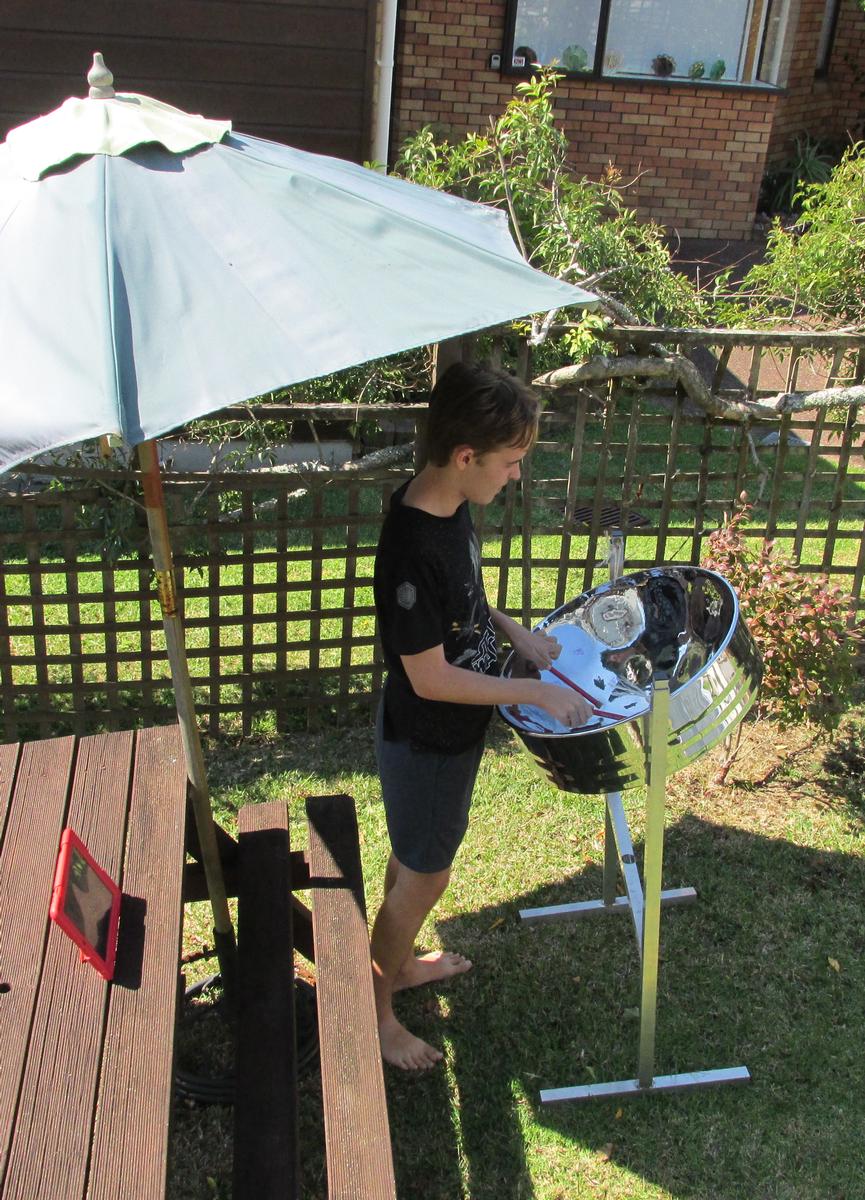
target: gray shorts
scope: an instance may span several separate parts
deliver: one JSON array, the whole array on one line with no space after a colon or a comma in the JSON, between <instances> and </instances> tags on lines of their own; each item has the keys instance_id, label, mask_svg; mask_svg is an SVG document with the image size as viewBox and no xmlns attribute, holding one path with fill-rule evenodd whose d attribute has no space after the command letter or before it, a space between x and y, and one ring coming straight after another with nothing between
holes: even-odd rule
<instances>
[{"instance_id":1,"label":"gray shorts","mask_svg":"<svg viewBox=\"0 0 865 1200\"><path fill-rule=\"evenodd\" d=\"M404 866L419 873L434 873L450 867L467 829L470 802L484 746L483 738L462 754L452 755L412 748L408 741L388 741L383 738L383 713L380 705L376 722L375 745L389 835L394 856Z\"/></svg>"}]
</instances>

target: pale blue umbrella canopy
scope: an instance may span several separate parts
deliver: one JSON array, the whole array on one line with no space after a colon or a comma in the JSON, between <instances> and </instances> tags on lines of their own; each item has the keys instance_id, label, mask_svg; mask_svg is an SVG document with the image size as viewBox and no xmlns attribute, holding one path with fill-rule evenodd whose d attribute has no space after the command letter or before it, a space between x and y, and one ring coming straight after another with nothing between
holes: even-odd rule
<instances>
[{"instance_id":1,"label":"pale blue umbrella canopy","mask_svg":"<svg viewBox=\"0 0 865 1200\"><path fill-rule=\"evenodd\" d=\"M231 976L233 932L208 800L208 787L174 586L171 553L153 438L194 418L263 393L394 353L537 312L593 301L587 293L534 270L520 257L502 213L347 163L231 132L229 122L209 121L136 94L114 94L112 77L96 55L87 99L68 99L57 111L12 131L0 148L0 472L59 446L116 432L141 450L145 497L171 668L223 977Z\"/></svg>"},{"instance_id":2,"label":"pale blue umbrella canopy","mask_svg":"<svg viewBox=\"0 0 865 1200\"><path fill-rule=\"evenodd\" d=\"M397 352L542 311L594 302L594 296L529 267L513 242L504 213L358 166L230 131L229 123L202 120L136 94L114 94L109 75L91 87L91 94L11 132L0 148L0 471L61 445L114 432L134 445L202 415L266 392Z\"/></svg>"}]
</instances>

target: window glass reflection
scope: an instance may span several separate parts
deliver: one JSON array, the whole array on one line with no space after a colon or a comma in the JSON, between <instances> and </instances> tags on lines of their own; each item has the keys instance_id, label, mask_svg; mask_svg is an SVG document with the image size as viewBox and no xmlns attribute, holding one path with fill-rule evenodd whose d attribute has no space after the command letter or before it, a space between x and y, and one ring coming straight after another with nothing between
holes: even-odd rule
<instances>
[{"instance_id":1,"label":"window glass reflection","mask_svg":"<svg viewBox=\"0 0 865 1200\"><path fill-rule=\"evenodd\" d=\"M612 0L606 42L604 69L607 74L643 74L717 80L740 80L751 6L750 0L725 0L725 4L694 4L693 0Z\"/></svg>"},{"instance_id":2,"label":"window glass reflection","mask_svg":"<svg viewBox=\"0 0 865 1200\"><path fill-rule=\"evenodd\" d=\"M514 57L522 57L545 65L556 64L569 71L592 71L598 36L600 0L521 0L517 9L514 37Z\"/></svg>"}]
</instances>

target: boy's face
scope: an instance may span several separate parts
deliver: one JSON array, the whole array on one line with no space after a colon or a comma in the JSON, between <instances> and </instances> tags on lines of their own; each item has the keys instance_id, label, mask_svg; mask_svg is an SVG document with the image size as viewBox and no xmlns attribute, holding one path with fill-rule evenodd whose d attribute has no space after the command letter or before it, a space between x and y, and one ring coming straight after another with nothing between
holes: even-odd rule
<instances>
[{"instance_id":1,"label":"boy's face","mask_svg":"<svg viewBox=\"0 0 865 1200\"><path fill-rule=\"evenodd\" d=\"M460 467L462 488L466 498L473 503L481 505L489 504L509 482L520 478L520 465L529 450L528 446L508 446L497 448L480 455L470 447L462 447L457 452L457 463Z\"/></svg>"}]
</instances>

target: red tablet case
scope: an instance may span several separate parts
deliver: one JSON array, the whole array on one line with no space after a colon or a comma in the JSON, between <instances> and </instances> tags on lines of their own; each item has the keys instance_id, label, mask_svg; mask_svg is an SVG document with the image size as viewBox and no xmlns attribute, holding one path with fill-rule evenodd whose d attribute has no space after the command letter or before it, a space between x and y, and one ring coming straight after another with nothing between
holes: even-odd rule
<instances>
[{"instance_id":1,"label":"red tablet case","mask_svg":"<svg viewBox=\"0 0 865 1200\"><path fill-rule=\"evenodd\" d=\"M85 845L70 827L63 830L56 867L49 915L79 947L82 961L88 962L107 980L111 980L114 973L121 898L119 887L93 858Z\"/></svg>"}]
</instances>

